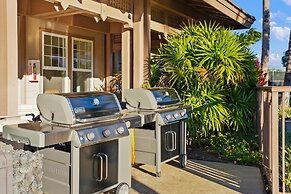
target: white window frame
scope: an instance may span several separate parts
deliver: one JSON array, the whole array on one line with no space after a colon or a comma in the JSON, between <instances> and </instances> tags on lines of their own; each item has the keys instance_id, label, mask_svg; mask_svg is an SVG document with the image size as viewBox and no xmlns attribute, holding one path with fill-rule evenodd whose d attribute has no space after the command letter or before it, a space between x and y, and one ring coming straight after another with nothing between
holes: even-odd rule
<instances>
[{"instance_id":1,"label":"white window frame","mask_svg":"<svg viewBox=\"0 0 291 194\"><path fill-rule=\"evenodd\" d=\"M54 33L46 32L42 32L42 74L43 76L41 77L44 77L44 70L54 70L65 71L65 75L64 80L65 78L64 84L65 82L64 88L64 92L70 92L70 80L68 76L68 36L64 35L62 35ZM57 67L45 66L44 63L44 49L45 45L44 42L44 36L47 35L54 36L60 38L64 38L66 42L65 47L66 52L65 53L65 58L66 60L65 67ZM43 79L42 81L42 92L43 90Z\"/></svg>"},{"instance_id":2,"label":"white window frame","mask_svg":"<svg viewBox=\"0 0 291 194\"><path fill-rule=\"evenodd\" d=\"M81 72L86 72L91 73L90 86L89 91L93 91L94 90L93 83L93 76L94 56L93 58L94 50L94 41L92 40L84 39L82 38L72 37L71 55L73 57L71 57L72 73L71 71L72 79L72 90L74 86L73 85L73 73L74 71ZM89 43L91 43L92 47L91 54L91 69L87 69L75 68L74 65L74 40L81 41Z\"/></svg>"}]
</instances>

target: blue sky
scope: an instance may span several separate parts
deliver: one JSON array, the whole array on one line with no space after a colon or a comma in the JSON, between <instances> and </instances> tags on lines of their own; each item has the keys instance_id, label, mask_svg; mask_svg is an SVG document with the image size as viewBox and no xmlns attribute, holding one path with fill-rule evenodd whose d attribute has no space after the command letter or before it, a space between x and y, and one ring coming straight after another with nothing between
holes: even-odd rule
<instances>
[{"instance_id":1,"label":"blue sky","mask_svg":"<svg viewBox=\"0 0 291 194\"><path fill-rule=\"evenodd\" d=\"M284 52L288 49L288 43L291 25L291 0L270 0L271 22L271 27L270 50L270 57L269 68L284 68L281 64L281 58ZM262 0L233 0L233 2L251 15L253 15L256 19L252 27L261 32L262 28ZM252 50L261 58L261 41L252 46Z\"/></svg>"}]
</instances>

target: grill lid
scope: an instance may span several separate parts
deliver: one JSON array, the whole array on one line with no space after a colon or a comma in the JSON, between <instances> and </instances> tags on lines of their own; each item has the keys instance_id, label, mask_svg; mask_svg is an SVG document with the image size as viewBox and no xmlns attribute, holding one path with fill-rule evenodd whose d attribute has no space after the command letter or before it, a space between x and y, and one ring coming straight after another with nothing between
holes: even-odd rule
<instances>
[{"instance_id":1,"label":"grill lid","mask_svg":"<svg viewBox=\"0 0 291 194\"><path fill-rule=\"evenodd\" d=\"M42 94L38 95L37 100L37 105L40 112L42 121L46 121L56 123L70 125L78 123L88 122L108 118L112 118L122 116L121 109L120 105L115 95L111 93L105 92L86 92L82 93L73 93L51 94Z\"/></svg>"},{"instance_id":2,"label":"grill lid","mask_svg":"<svg viewBox=\"0 0 291 194\"><path fill-rule=\"evenodd\" d=\"M129 89L124 91L124 96L127 103L127 108L132 109L136 108L143 109L148 109L153 110L170 106L174 106L181 105L181 100L178 94L174 88L152 88L146 89L138 88L136 89Z\"/></svg>"}]
</instances>

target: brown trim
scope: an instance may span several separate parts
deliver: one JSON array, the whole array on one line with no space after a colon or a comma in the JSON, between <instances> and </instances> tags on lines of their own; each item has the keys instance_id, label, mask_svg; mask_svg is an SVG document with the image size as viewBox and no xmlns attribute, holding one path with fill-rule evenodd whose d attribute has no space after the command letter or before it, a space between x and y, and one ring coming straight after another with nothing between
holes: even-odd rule
<instances>
[{"instance_id":1,"label":"brown trim","mask_svg":"<svg viewBox=\"0 0 291 194\"><path fill-rule=\"evenodd\" d=\"M133 52L134 54L133 49L134 46L132 45L134 44L133 41L133 31L131 28L130 33L130 50L131 52L130 57L131 55L130 60L130 88L133 88L133 79L134 73L133 68L134 70L133 63L134 59Z\"/></svg>"},{"instance_id":2,"label":"brown trim","mask_svg":"<svg viewBox=\"0 0 291 194\"><path fill-rule=\"evenodd\" d=\"M105 90L108 91L110 90L109 85L110 85L109 83L109 79L108 81L110 74L111 76L111 64L112 66L111 59L111 35L110 33L106 33L104 38L105 40L104 44L105 50L104 56L105 58L105 75L104 73L105 77Z\"/></svg>"},{"instance_id":3,"label":"brown trim","mask_svg":"<svg viewBox=\"0 0 291 194\"><path fill-rule=\"evenodd\" d=\"M18 38L18 74L18 78L20 79L24 78L22 77L27 74L27 64L26 47L26 17L24 16L18 16L18 24L17 28Z\"/></svg>"},{"instance_id":4,"label":"brown trim","mask_svg":"<svg viewBox=\"0 0 291 194\"><path fill-rule=\"evenodd\" d=\"M67 47L68 52L67 50L68 54L67 62L68 68L67 66L68 73L67 73L70 80L70 92L74 91L73 90L73 73L72 71L73 67L72 69L73 64L72 63L73 59L72 56L73 58L72 53L73 52L72 45L72 36L68 36L67 41L68 39L68 44L67 42L68 48Z\"/></svg>"}]
</instances>

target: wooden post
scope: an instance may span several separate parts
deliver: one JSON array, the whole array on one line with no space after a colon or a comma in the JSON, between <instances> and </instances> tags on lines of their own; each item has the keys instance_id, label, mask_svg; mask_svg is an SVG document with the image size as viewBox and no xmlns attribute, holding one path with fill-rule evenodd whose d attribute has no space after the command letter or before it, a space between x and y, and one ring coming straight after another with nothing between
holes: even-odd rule
<instances>
[{"instance_id":1,"label":"wooden post","mask_svg":"<svg viewBox=\"0 0 291 194\"><path fill-rule=\"evenodd\" d=\"M270 137L272 141L270 142L271 150L271 171L272 189L272 193L278 193L279 191L279 153L278 155L279 150L279 146L278 135L279 137L278 128L278 92L276 91L277 92L272 92L271 117L270 116L271 122L271 137Z\"/></svg>"},{"instance_id":2,"label":"wooden post","mask_svg":"<svg viewBox=\"0 0 291 194\"><path fill-rule=\"evenodd\" d=\"M123 29L122 34L122 55L122 100L124 100L123 94L124 94L123 90L130 88L130 79L131 71L132 71L130 67L131 67L131 43L130 45L131 37L131 31L128 29Z\"/></svg>"},{"instance_id":3,"label":"wooden post","mask_svg":"<svg viewBox=\"0 0 291 194\"><path fill-rule=\"evenodd\" d=\"M133 51L134 49L133 58L133 82L134 80L133 87L136 88L141 87L143 83L144 75L143 69L144 65L144 9L143 11L144 0L140 0L138 1L134 1L134 5L133 32L133 38L134 46Z\"/></svg>"},{"instance_id":4,"label":"wooden post","mask_svg":"<svg viewBox=\"0 0 291 194\"><path fill-rule=\"evenodd\" d=\"M1 47L0 57L0 115L16 115L18 112L18 46L17 23L17 0L2 0L0 8L0 49Z\"/></svg>"},{"instance_id":5,"label":"wooden post","mask_svg":"<svg viewBox=\"0 0 291 194\"><path fill-rule=\"evenodd\" d=\"M144 82L144 80L148 80L149 76L149 65L148 65L150 54L151 45L150 42L151 41L150 34L150 28L151 30L150 23L151 18L150 13L150 0L140 0L138 1L134 1L134 7L133 30L133 36L134 46L133 51L134 49L133 58L133 87L138 88L136 87L141 87Z\"/></svg>"}]
</instances>

